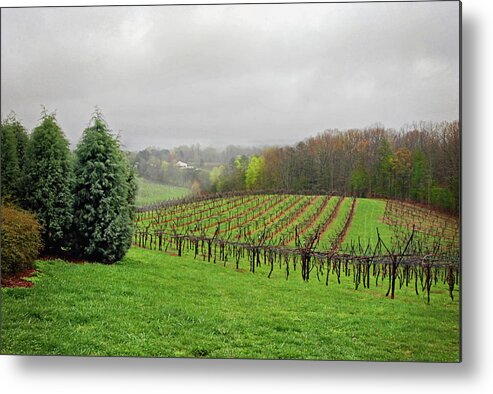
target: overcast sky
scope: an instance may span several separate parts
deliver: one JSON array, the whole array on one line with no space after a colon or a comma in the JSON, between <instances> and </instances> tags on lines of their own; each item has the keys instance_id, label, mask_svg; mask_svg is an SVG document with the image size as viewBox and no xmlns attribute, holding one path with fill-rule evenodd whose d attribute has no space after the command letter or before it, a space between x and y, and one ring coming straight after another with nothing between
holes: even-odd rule
<instances>
[{"instance_id":1,"label":"overcast sky","mask_svg":"<svg viewBox=\"0 0 493 394\"><path fill-rule=\"evenodd\" d=\"M440 121L459 119L459 2L427 2L422 3L309 4L213 6L2 9L1 26L1 105L2 119L13 109L29 131L35 127L40 117L41 104L57 112L57 119L74 147L96 106L100 107L111 129L119 133L126 149L137 150L151 145L168 148L182 144L199 143L203 146L291 144L329 128L347 129L381 123L388 127L399 128L406 123L422 120Z\"/></svg>"}]
</instances>

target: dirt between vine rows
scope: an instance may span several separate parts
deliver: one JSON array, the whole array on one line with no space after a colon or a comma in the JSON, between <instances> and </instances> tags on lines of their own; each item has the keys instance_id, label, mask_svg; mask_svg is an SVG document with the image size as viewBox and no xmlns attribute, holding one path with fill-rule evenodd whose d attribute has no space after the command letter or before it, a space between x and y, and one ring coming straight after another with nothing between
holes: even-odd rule
<instances>
[{"instance_id":1,"label":"dirt between vine rows","mask_svg":"<svg viewBox=\"0 0 493 394\"><path fill-rule=\"evenodd\" d=\"M322 214L329 201L331 198L330 196L329 199L325 199L322 203L322 204L317 211L314 216L312 216L310 220L301 230L298 234L300 238L308 231ZM293 235L290 239L285 242L286 245L288 245L295 240L296 236L297 235Z\"/></svg>"},{"instance_id":2,"label":"dirt between vine rows","mask_svg":"<svg viewBox=\"0 0 493 394\"><path fill-rule=\"evenodd\" d=\"M299 196L297 200L293 201L290 205L283 210L281 211L272 218L266 223L265 227L267 227L274 223L287 212L288 212L296 205L302 200L302 196ZM268 238L271 239L283 229L284 227L282 228L277 230ZM275 206L276 206L283 202L287 200L288 196L281 201L275 204ZM259 230L251 230L246 234L250 235L254 232ZM275 208L274 207L274 206L270 208L269 209ZM264 213L268 211L266 209L266 211Z\"/></svg>"},{"instance_id":3,"label":"dirt between vine rows","mask_svg":"<svg viewBox=\"0 0 493 394\"><path fill-rule=\"evenodd\" d=\"M271 238L271 239L276 235L289 228L289 226L296 222L298 218L302 216L306 211L314 202L317 197L318 196L313 196L300 208L296 211L294 215L282 228L275 232ZM287 242L284 243L287 244Z\"/></svg>"},{"instance_id":4,"label":"dirt between vine rows","mask_svg":"<svg viewBox=\"0 0 493 394\"><path fill-rule=\"evenodd\" d=\"M255 198L253 197L245 201L240 201L229 207L225 204L222 205L223 209L215 214L221 215L235 209L239 206L252 202ZM188 215L180 218L185 219L192 219L187 222L181 224L180 227L184 227L189 226L196 222L197 220L193 218L197 213L202 213L212 210L209 208L196 212L193 212ZM171 218L157 223L159 225L165 224L173 221L175 218ZM206 227L206 229L210 228L216 225L215 223ZM226 206L226 208L223 207Z\"/></svg>"}]
</instances>

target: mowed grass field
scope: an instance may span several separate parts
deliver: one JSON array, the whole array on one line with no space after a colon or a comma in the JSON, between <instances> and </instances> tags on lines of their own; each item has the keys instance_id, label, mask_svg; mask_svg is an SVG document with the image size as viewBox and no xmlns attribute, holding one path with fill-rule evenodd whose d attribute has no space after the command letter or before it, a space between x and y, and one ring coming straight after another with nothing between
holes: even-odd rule
<instances>
[{"instance_id":1,"label":"mowed grass field","mask_svg":"<svg viewBox=\"0 0 493 394\"><path fill-rule=\"evenodd\" d=\"M137 206L142 206L155 203L164 200L184 197L190 194L190 190L186 188L169 185L162 184L144 179L142 178L138 178L138 191L136 201Z\"/></svg>"},{"instance_id":2,"label":"mowed grass field","mask_svg":"<svg viewBox=\"0 0 493 394\"><path fill-rule=\"evenodd\" d=\"M281 271L275 270L271 278L267 278L267 269L252 274L246 270L236 271L232 266L209 263L188 257L175 257L163 252L132 248L122 261L113 265L68 263L60 260L38 262L39 275L34 278L35 286L28 288L2 288L2 354L24 354L177 357L358 360L459 361L459 296L452 301L443 285L432 288L432 302L427 305L425 295L416 296L412 287L399 289L394 300L385 297L386 282L375 288L373 280L370 289L355 290L350 277L342 277L341 285L332 275L328 286L313 277L307 284L301 280L299 272L292 272L287 281Z\"/></svg>"}]
</instances>

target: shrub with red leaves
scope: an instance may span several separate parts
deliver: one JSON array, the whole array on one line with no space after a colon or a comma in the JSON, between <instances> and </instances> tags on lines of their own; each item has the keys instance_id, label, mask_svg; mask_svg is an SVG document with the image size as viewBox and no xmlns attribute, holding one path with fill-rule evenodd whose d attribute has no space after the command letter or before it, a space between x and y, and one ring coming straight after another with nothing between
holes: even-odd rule
<instances>
[{"instance_id":1,"label":"shrub with red leaves","mask_svg":"<svg viewBox=\"0 0 493 394\"><path fill-rule=\"evenodd\" d=\"M42 227L31 213L13 206L2 206L1 209L1 264L2 276L10 276L33 268L33 262L37 258L42 247L41 234Z\"/></svg>"}]
</instances>

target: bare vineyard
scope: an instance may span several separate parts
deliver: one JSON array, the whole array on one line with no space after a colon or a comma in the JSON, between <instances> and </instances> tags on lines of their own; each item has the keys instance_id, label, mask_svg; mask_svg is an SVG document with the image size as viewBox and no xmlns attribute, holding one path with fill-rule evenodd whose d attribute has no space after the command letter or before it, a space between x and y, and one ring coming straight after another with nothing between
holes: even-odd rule
<instances>
[{"instance_id":1,"label":"bare vineyard","mask_svg":"<svg viewBox=\"0 0 493 394\"><path fill-rule=\"evenodd\" d=\"M457 217L444 214L412 204L393 200L387 200L384 215L384 222L394 227L396 232L407 234L414 228L421 236L422 240L435 243L440 243L443 249L444 246L452 250L459 249L459 221Z\"/></svg>"},{"instance_id":2,"label":"bare vineyard","mask_svg":"<svg viewBox=\"0 0 493 394\"><path fill-rule=\"evenodd\" d=\"M387 201L382 221L393 229L392 238L385 242L377 231L376 242L344 242L358 207L358 200L354 198L328 195L292 194L240 194L220 195L211 198L190 198L168 202L139 211L135 220L134 245L144 248L173 253L180 257L185 254L204 261L233 265L238 270L242 264L247 264L251 273L266 267L270 278L276 268L288 279L292 272L300 271L303 280L308 281L313 277L329 286L329 277L335 277L340 284L342 276L351 277L355 288L386 287L386 295L394 298L396 290L406 286L413 286L416 294L425 293L429 303L432 286L440 282L446 284L452 299L455 286L459 283L460 266L458 234L458 223L452 218L406 203Z\"/></svg>"}]
</instances>

